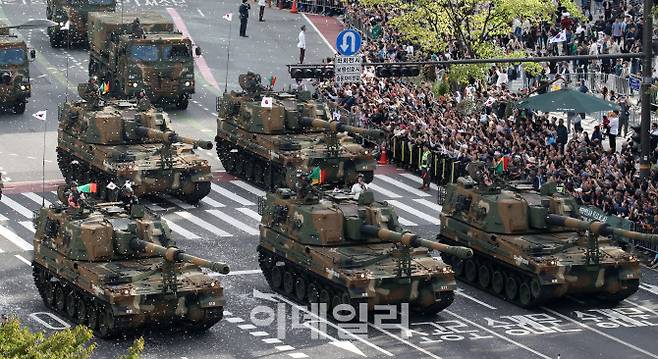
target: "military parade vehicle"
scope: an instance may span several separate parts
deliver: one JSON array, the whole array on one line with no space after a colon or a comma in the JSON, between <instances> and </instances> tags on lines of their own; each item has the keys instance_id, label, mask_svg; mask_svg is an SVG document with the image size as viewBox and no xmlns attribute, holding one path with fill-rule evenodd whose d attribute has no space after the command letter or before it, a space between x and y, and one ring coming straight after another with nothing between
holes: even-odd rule
<instances>
[{"instance_id":1,"label":"military parade vehicle","mask_svg":"<svg viewBox=\"0 0 658 359\"><path fill-rule=\"evenodd\" d=\"M475 162L467 166L470 176L459 178L456 184L448 184L440 218L440 233L437 238L443 244L468 246L475 252L473 258L463 259L448 255L446 259L452 266L458 278L524 307L532 307L566 295L578 295L616 304L638 290L640 276L640 264L637 258L624 250L607 236L613 235L641 241L658 241L658 235L648 235L613 227L597 221L582 221L575 198L565 194L551 181L535 192L529 184L508 182L490 177L483 163Z\"/></svg>"},{"instance_id":2,"label":"military parade vehicle","mask_svg":"<svg viewBox=\"0 0 658 359\"><path fill-rule=\"evenodd\" d=\"M141 205L135 204L128 209L119 202L97 203L81 202L79 209L57 204L36 211L34 221L35 230L33 268L34 282L46 306L55 310L74 322L87 325L101 337L110 337L127 332L130 328L181 323L191 330L205 330L221 320L225 301L222 284L208 270L224 274L230 271L225 263L210 261L187 254L172 241L170 230L162 218L146 211Z\"/></svg>"},{"instance_id":3,"label":"military parade vehicle","mask_svg":"<svg viewBox=\"0 0 658 359\"><path fill-rule=\"evenodd\" d=\"M21 28L21 26L8 26L0 21L0 106L4 109L16 114L24 113L28 99L31 95L31 89L29 69L29 62L35 58L35 50L28 50L26 43L20 35L11 31L12 28Z\"/></svg>"},{"instance_id":4,"label":"military parade vehicle","mask_svg":"<svg viewBox=\"0 0 658 359\"><path fill-rule=\"evenodd\" d=\"M76 45L86 46L88 42L87 37L87 20L89 12L111 12L115 10L116 4L116 0L47 0L46 6L46 15L48 19L57 23L53 26L49 27L47 32L50 40L51 47L58 47Z\"/></svg>"},{"instance_id":5,"label":"military parade vehicle","mask_svg":"<svg viewBox=\"0 0 658 359\"><path fill-rule=\"evenodd\" d=\"M384 135L381 131L348 126L332 120L332 114L325 104L311 100L309 93L301 92L296 94L266 91L260 83L260 75L249 73L238 76L243 91L225 94L218 102L218 127L216 141L218 156L227 172L268 189L293 186L297 169L308 172L317 167L320 171L323 185L340 185L344 183L355 183L358 174L364 174L366 182L371 182L376 164L370 151L355 142L353 137L341 132L349 132L377 139Z\"/></svg>"},{"instance_id":6,"label":"military parade vehicle","mask_svg":"<svg viewBox=\"0 0 658 359\"><path fill-rule=\"evenodd\" d=\"M90 46L89 76L96 76L109 84L110 91L113 95L131 98L143 90L151 101L174 105L181 110L187 108L190 96L195 90L193 46L189 39L176 30L172 20L157 12L143 12L107 13L93 13L89 14L88 34ZM200 55L200 48L195 47L194 55Z\"/></svg>"},{"instance_id":7,"label":"military parade vehicle","mask_svg":"<svg viewBox=\"0 0 658 359\"><path fill-rule=\"evenodd\" d=\"M165 112L159 111L153 107L122 100L114 100L101 105L91 99L88 101L65 102L59 109L59 121L57 155L59 167L67 182L76 181L80 183L95 182L108 186L110 182L116 185L122 185L127 181L132 182L132 188L137 196L148 194L171 194L191 203L196 203L210 192L212 175L208 162L195 153L195 148L212 149L212 142L183 137L172 131L169 117Z\"/></svg>"},{"instance_id":8,"label":"military parade vehicle","mask_svg":"<svg viewBox=\"0 0 658 359\"><path fill-rule=\"evenodd\" d=\"M260 227L259 264L268 283L272 289L302 303L325 303L330 311L340 304L349 304L357 307L363 303L371 310L377 305L408 303L413 311L429 314L438 312L449 306L454 300L455 281L452 269L439 258L430 256L427 249L433 249L460 258L468 258L473 252L467 248L447 245L423 239L403 229L393 208L385 202L376 202L371 191L360 192L356 200L352 194L339 191L316 191L298 188L296 194L287 188L278 188L276 192L267 194L265 200L259 203L259 210L262 215Z\"/></svg>"}]
</instances>

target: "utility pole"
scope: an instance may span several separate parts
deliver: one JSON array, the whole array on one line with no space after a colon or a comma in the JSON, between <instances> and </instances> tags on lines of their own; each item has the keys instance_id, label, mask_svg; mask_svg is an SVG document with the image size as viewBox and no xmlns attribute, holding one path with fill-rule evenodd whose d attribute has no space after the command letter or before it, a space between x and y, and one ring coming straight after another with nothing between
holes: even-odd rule
<instances>
[{"instance_id":1,"label":"utility pole","mask_svg":"<svg viewBox=\"0 0 658 359\"><path fill-rule=\"evenodd\" d=\"M653 0L644 0L644 17L642 47L643 53L641 91L641 111L640 134L640 177L643 179L649 176L651 164L649 160L651 151L649 134L651 118L651 102L652 68L653 58L652 60L653 10Z\"/></svg>"}]
</instances>

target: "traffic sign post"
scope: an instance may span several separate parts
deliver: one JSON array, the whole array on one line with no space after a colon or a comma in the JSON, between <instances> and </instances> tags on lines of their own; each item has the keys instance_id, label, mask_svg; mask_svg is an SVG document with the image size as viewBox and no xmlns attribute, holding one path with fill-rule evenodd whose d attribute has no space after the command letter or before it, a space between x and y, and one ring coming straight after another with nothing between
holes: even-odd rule
<instances>
[{"instance_id":1,"label":"traffic sign post","mask_svg":"<svg viewBox=\"0 0 658 359\"><path fill-rule=\"evenodd\" d=\"M346 83L355 83L359 82L362 70L362 58L360 55L356 56L343 56L337 55L335 59L335 79L336 83L340 85Z\"/></svg>"},{"instance_id":2,"label":"traffic sign post","mask_svg":"<svg viewBox=\"0 0 658 359\"><path fill-rule=\"evenodd\" d=\"M351 29L347 29L340 32L337 37L336 42L336 48L339 53L344 56L352 56L356 54L360 51L362 43L362 38L359 32Z\"/></svg>"}]
</instances>

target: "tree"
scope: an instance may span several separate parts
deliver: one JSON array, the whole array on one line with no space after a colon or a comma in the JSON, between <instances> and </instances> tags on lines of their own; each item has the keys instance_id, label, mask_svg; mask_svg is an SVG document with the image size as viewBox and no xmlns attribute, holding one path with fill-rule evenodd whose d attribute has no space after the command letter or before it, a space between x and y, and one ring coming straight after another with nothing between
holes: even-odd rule
<instances>
[{"instance_id":1,"label":"tree","mask_svg":"<svg viewBox=\"0 0 658 359\"><path fill-rule=\"evenodd\" d=\"M27 328L22 326L19 320L11 318L0 323L0 358L38 359L89 359L97 344L90 342L93 336L92 331L84 326L77 326L53 333L47 336L42 332L33 333ZM127 354L119 359L137 359L145 347L143 338L138 338L130 348Z\"/></svg>"}]
</instances>

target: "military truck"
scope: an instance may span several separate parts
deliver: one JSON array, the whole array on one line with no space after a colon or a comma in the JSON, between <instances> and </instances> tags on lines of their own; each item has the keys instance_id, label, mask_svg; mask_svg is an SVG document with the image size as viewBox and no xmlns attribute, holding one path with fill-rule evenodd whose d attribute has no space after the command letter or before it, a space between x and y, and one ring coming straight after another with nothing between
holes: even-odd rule
<instances>
[{"instance_id":1,"label":"military truck","mask_svg":"<svg viewBox=\"0 0 658 359\"><path fill-rule=\"evenodd\" d=\"M569 294L607 302L616 303L630 296L638 289L640 278L639 260L607 237L612 235L645 241L658 242L658 235L649 235L612 227L601 222L582 220L575 199L559 190L555 183L548 183L535 192L529 184L506 182L490 175L482 162L472 162L467 167L469 177L460 177L456 183L447 185L445 198L440 216L440 233L436 239L443 243L469 247L476 253L471 259L462 259L448 255L446 259L452 265L457 277L509 301L525 307L532 307Z\"/></svg>"},{"instance_id":2,"label":"military truck","mask_svg":"<svg viewBox=\"0 0 658 359\"><path fill-rule=\"evenodd\" d=\"M195 85L193 51L193 45L189 39L176 30L172 20L156 12L126 12L122 14L116 13L93 13L89 15L88 34L90 46L89 75L94 76L109 84L111 93L117 96L132 98L143 90L151 101L175 106L179 109L187 109L190 96L195 92ZM200 48L195 47L194 55L200 55Z\"/></svg>"},{"instance_id":3,"label":"military truck","mask_svg":"<svg viewBox=\"0 0 658 359\"><path fill-rule=\"evenodd\" d=\"M20 114L24 113L28 99L31 95L31 89L29 69L29 62L35 58L35 51L27 48L26 44L22 38L18 33L12 33L11 29L21 27L19 26L8 26L0 21L0 106L4 109L16 114Z\"/></svg>"},{"instance_id":4,"label":"military truck","mask_svg":"<svg viewBox=\"0 0 658 359\"><path fill-rule=\"evenodd\" d=\"M266 280L272 289L302 303L320 303L331 313L341 304L349 304L356 308L366 304L369 312L377 305L409 303L411 310L422 313L431 314L441 311L452 303L454 298L455 283L453 270L438 257L432 257L427 249L449 253L457 258L467 258L473 254L469 248L446 245L423 239L403 229L393 208L385 202L374 201L373 193L369 191L359 193L355 200L355 195L341 191L320 191L297 186L296 192L286 188L280 188L259 201L259 210L262 217L260 226L259 263Z\"/></svg>"},{"instance_id":5,"label":"military truck","mask_svg":"<svg viewBox=\"0 0 658 359\"><path fill-rule=\"evenodd\" d=\"M213 148L212 142L194 139L181 136L172 131L169 116L164 112L156 110L154 107L123 100L113 100L101 105L83 100L63 103L59 109L58 144L57 148L58 164L63 176L68 182L75 181L79 183L95 182L101 184L103 188L111 182L120 186L127 181L132 182L132 188L137 196L149 194L171 194L191 203L196 203L210 192L212 175L208 162L193 151L198 147L208 150Z\"/></svg>"},{"instance_id":6,"label":"military truck","mask_svg":"<svg viewBox=\"0 0 658 359\"><path fill-rule=\"evenodd\" d=\"M287 187L294 186L297 169L308 173L318 166L322 184L329 186L355 183L358 175L363 174L367 183L371 181L376 164L371 151L356 143L353 137L342 132L362 135L376 140L384 137L381 131L350 126L334 121L326 104L311 99L308 92L291 93L266 91L260 83L260 75L249 73L238 76L243 91L227 93L217 103L218 114L216 143L219 159L227 172L264 188Z\"/></svg>"},{"instance_id":7,"label":"military truck","mask_svg":"<svg viewBox=\"0 0 658 359\"><path fill-rule=\"evenodd\" d=\"M116 5L116 0L47 0L46 5L46 13L47 19L56 22L55 26L48 27L48 34L51 46L55 48L65 46L86 46L88 42L87 39L87 17L90 12L114 12Z\"/></svg>"},{"instance_id":8,"label":"military truck","mask_svg":"<svg viewBox=\"0 0 658 359\"><path fill-rule=\"evenodd\" d=\"M204 269L224 274L230 271L225 263L210 261L187 254L175 246L170 230L163 218L146 211L141 205L132 205L129 211L119 203L82 203L81 208L70 208L57 204L35 211L34 225L36 230L34 242L33 275L35 284L45 305L74 322L87 325L99 336L105 338L125 333L130 329L151 325L168 325L175 322L194 330L205 330L217 323L223 317L224 292L220 282Z\"/></svg>"}]
</instances>

